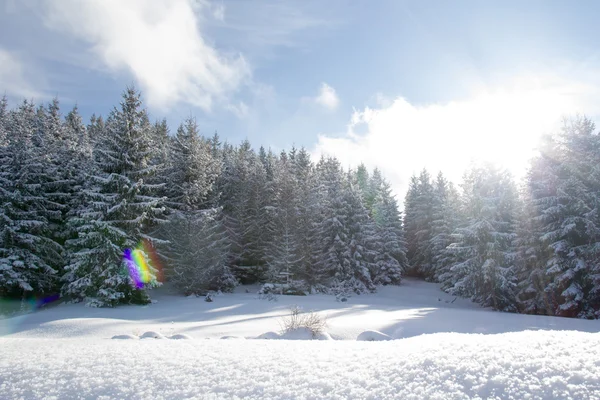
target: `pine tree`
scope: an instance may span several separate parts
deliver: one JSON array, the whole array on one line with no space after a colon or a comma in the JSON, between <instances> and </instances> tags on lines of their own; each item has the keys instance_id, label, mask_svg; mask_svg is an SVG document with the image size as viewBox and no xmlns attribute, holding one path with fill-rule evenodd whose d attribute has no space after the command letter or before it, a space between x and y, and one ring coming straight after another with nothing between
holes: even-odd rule
<instances>
[{"instance_id":1,"label":"pine tree","mask_svg":"<svg viewBox=\"0 0 600 400\"><path fill-rule=\"evenodd\" d=\"M434 183L432 209L431 236L429 242L429 250L432 255L432 274L429 279L437 282L441 281L449 266L452 262L451 254L447 251L447 247L451 244L451 235L457 226L456 203L457 194L452 184L450 184L440 171Z\"/></svg>"},{"instance_id":2,"label":"pine tree","mask_svg":"<svg viewBox=\"0 0 600 400\"><path fill-rule=\"evenodd\" d=\"M405 229L407 244L407 255L410 268L414 274L430 279L434 277L433 256L430 246L432 235L434 192L430 176L427 170L423 169L418 177L412 177L405 203L405 217L406 225Z\"/></svg>"},{"instance_id":3,"label":"pine tree","mask_svg":"<svg viewBox=\"0 0 600 400\"><path fill-rule=\"evenodd\" d=\"M147 180L157 168L149 164L152 154L151 129L146 112L142 107L139 94L131 87L124 92L120 109L115 108L109 117L95 149L98 175L91 177L93 184L86 192L87 202L72 220L78 232L78 237L68 242L72 254L65 278L67 282L63 288L63 294L78 298L85 298L92 306L111 306L125 302L149 302L149 297L145 289L157 285L155 268L149 256L145 251L141 253L149 266L150 275L142 288L137 287L128 273L124 250L138 247L145 240L152 242L156 239L148 235L146 229L155 224L162 211L160 199L154 196L155 185L148 184Z\"/></svg>"},{"instance_id":4,"label":"pine tree","mask_svg":"<svg viewBox=\"0 0 600 400\"><path fill-rule=\"evenodd\" d=\"M220 172L220 163L212 157L209 143L200 137L196 120L188 119L185 124L180 126L171 143L170 164L167 174L166 193L169 199L168 203L171 208L182 211L195 211L208 207L207 198Z\"/></svg>"},{"instance_id":5,"label":"pine tree","mask_svg":"<svg viewBox=\"0 0 600 400\"><path fill-rule=\"evenodd\" d=\"M533 296L534 310L554 315L588 317L598 317L599 301L598 245L600 234L598 219L598 198L597 167L599 140L593 124L585 117L566 121L561 133L553 137L544 137L539 157L533 161L527 184L529 192L535 236L534 240L539 241L543 250L539 262L529 266L528 288L544 287L544 296Z\"/></svg>"},{"instance_id":6,"label":"pine tree","mask_svg":"<svg viewBox=\"0 0 600 400\"><path fill-rule=\"evenodd\" d=\"M505 311L516 311L515 300L516 283L515 266L515 250L513 246L516 235L516 218L517 202L516 190L508 173L488 166L483 168L475 167L465 174L463 185L463 205L465 213L468 217L464 226L460 227L453 236L455 241L449 247L456 259L455 264L450 269L453 281L449 291L454 294L470 297L482 305Z\"/></svg>"},{"instance_id":7,"label":"pine tree","mask_svg":"<svg viewBox=\"0 0 600 400\"><path fill-rule=\"evenodd\" d=\"M37 127L38 119L32 103L24 101L18 109L3 116L2 126L6 133L6 145L0 148L0 294L5 295L25 295L32 292L43 292L52 290L55 283L56 263L61 257L62 247L52 239L47 210L51 209L44 193L44 181L46 162L46 150L35 144L34 136L38 134Z\"/></svg>"},{"instance_id":8,"label":"pine tree","mask_svg":"<svg viewBox=\"0 0 600 400\"><path fill-rule=\"evenodd\" d=\"M375 251L374 269L372 275L374 284L399 284L407 264L406 253L406 245L403 234L401 218L396 201L387 182L383 182L380 190L373 204L373 219L375 223L376 231L376 238L374 239Z\"/></svg>"},{"instance_id":9,"label":"pine tree","mask_svg":"<svg viewBox=\"0 0 600 400\"><path fill-rule=\"evenodd\" d=\"M170 260L173 266L169 271L168 278L184 295L204 295L209 291L230 291L237 285L237 281L228 265L228 238L220 222L220 209L211 209L185 213L177 212L172 215L169 224L165 229L167 238L170 242Z\"/></svg>"},{"instance_id":10,"label":"pine tree","mask_svg":"<svg viewBox=\"0 0 600 400\"><path fill-rule=\"evenodd\" d=\"M298 276L300 264L299 245L296 234L297 220L297 188L292 171L292 163L286 153L282 153L276 162L271 162L272 176L271 184L272 192L272 200L269 208L270 220L266 228L272 230L268 245L265 251L265 255L269 271L270 280L281 280L282 274L287 274L286 282L292 276Z\"/></svg>"},{"instance_id":11,"label":"pine tree","mask_svg":"<svg viewBox=\"0 0 600 400\"><path fill-rule=\"evenodd\" d=\"M370 275L369 250L367 233L363 227L368 221L368 215L362 204L360 192L353 187L344 177L338 161L333 158L321 161L317 167L321 180L321 188L324 204L323 219L320 225L318 239L321 244L317 262L319 275L331 277L329 285L339 292L347 292L352 291L358 293L374 290Z\"/></svg>"},{"instance_id":12,"label":"pine tree","mask_svg":"<svg viewBox=\"0 0 600 400\"><path fill-rule=\"evenodd\" d=\"M294 191L296 193L294 205L294 211L296 215L295 238L297 245L296 259L298 264L294 277L306 282L312 291L323 289L326 273L320 270L319 263L321 243L319 242L321 225L323 214L323 192L320 188L313 164L308 153L305 148L301 148L294 158L292 163Z\"/></svg>"}]
</instances>

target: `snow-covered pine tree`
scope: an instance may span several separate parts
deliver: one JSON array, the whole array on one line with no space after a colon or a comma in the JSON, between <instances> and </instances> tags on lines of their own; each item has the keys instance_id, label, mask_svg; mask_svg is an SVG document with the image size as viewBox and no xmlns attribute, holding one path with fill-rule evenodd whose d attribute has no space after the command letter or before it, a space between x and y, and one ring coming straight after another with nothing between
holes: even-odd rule
<instances>
[{"instance_id":1,"label":"snow-covered pine tree","mask_svg":"<svg viewBox=\"0 0 600 400\"><path fill-rule=\"evenodd\" d=\"M376 227L363 204L361 191L351 183L349 178L344 182L343 193L343 200L345 208L345 218L348 237L347 249L342 255L342 269L335 271L335 279L338 285L345 288L349 288L356 293L376 290L371 278L371 272L374 268L374 263L378 255L377 240L378 240Z\"/></svg>"},{"instance_id":2,"label":"snow-covered pine tree","mask_svg":"<svg viewBox=\"0 0 600 400\"><path fill-rule=\"evenodd\" d=\"M535 279L542 280L545 295L542 299L545 313L564 316L597 317L600 304L597 295L599 291L598 252L600 233L598 221L598 186L597 179L599 137L592 122L585 118L577 118L565 121L562 133L553 137L545 137L541 147L540 156L533 161L528 182L528 186L536 232L542 245L548 252L542 254L544 260L532 268L529 280L531 285L535 284Z\"/></svg>"},{"instance_id":3,"label":"snow-covered pine tree","mask_svg":"<svg viewBox=\"0 0 600 400\"><path fill-rule=\"evenodd\" d=\"M40 175L40 179L43 183L44 195L48 205L46 210L52 239L63 245L72 234L67 225L67 218L69 211L72 207L76 190L76 179L87 166L79 164L84 160L78 158L79 141L85 139L79 131L83 126L72 126L78 122L73 120L77 118L72 111L69 115L69 120L62 120L58 101L55 97L45 111L41 107L38 111L39 125L39 134L44 145L45 156L41 159L44 173ZM60 267L64 266L64 260L58 260Z\"/></svg>"},{"instance_id":4,"label":"snow-covered pine tree","mask_svg":"<svg viewBox=\"0 0 600 400\"><path fill-rule=\"evenodd\" d=\"M216 131L208 141L213 162L215 162L218 169L219 173L208 195L206 202L207 207L212 208L218 208L221 200L221 188L218 184L221 182L220 178L223 174L224 165L223 154L223 147L219 136Z\"/></svg>"},{"instance_id":5,"label":"snow-covered pine tree","mask_svg":"<svg viewBox=\"0 0 600 400\"><path fill-rule=\"evenodd\" d=\"M451 235L457 226L457 217L455 208L457 194L452 184L440 172L434 182L432 210L431 235L429 243L429 250L432 256L432 275L428 278L436 282L440 282L442 276L446 273L448 268L452 261L451 255L446 249L451 243Z\"/></svg>"},{"instance_id":6,"label":"snow-covered pine tree","mask_svg":"<svg viewBox=\"0 0 600 400\"><path fill-rule=\"evenodd\" d=\"M376 237L373 242L375 249L375 253L374 268L372 273L372 277L374 284L399 284L407 264L406 253L406 245L403 234L402 223L396 200L392 194L388 183L383 181L373 205L373 219L375 223L376 233ZM373 177L377 175L379 171L375 170Z\"/></svg>"},{"instance_id":7,"label":"snow-covered pine tree","mask_svg":"<svg viewBox=\"0 0 600 400\"><path fill-rule=\"evenodd\" d=\"M272 230L270 239L265 254L268 270L269 281L287 281L289 277L296 278L299 274L299 252L296 232L297 224L297 214L296 210L297 200L296 186L292 168L292 161L288 158L287 153L281 153L279 160L272 165L273 176L271 183L272 191L272 204L270 208L270 226L265 227ZM288 277L283 277L282 274L288 274Z\"/></svg>"},{"instance_id":8,"label":"snow-covered pine tree","mask_svg":"<svg viewBox=\"0 0 600 400\"><path fill-rule=\"evenodd\" d=\"M136 286L129 275L123 255L125 250L137 248L145 239L151 242L156 239L148 235L146 229L155 222L163 211L160 198L154 196L155 185L148 184L147 179L154 173L156 166L149 165L152 152L151 128L146 112L142 107L139 93L133 88L128 88L124 93L120 108L115 108L110 114L95 150L96 167L97 174L91 178L93 185L86 191L87 201L72 220L78 230L78 237L67 242L73 254L66 268L66 283L63 287L63 293L78 299L85 299L91 306L113 306L119 303L130 302L144 303L150 301L146 289L157 285L156 270L148 254L142 251L150 270L150 277L142 288Z\"/></svg>"},{"instance_id":9,"label":"snow-covered pine tree","mask_svg":"<svg viewBox=\"0 0 600 400\"><path fill-rule=\"evenodd\" d=\"M515 238L517 201L516 189L509 174L505 171L501 171L489 165L483 167L474 167L465 174L463 185L463 203L464 211L467 216L466 224L457 230L453 237L455 241L448 248L454 253L455 263L450 269L453 281L449 291L453 294L470 297L480 304L504 311L516 311L515 300L516 281L515 270L515 252L513 244Z\"/></svg>"},{"instance_id":10,"label":"snow-covered pine tree","mask_svg":"<svg viewBox=\"0 0 600 400\"><path fill-rule=\"evenodd\" d=\"M169 258L172 266L169 270L168 278L175 286L179 290L186 295L204 295L209 291L230 291L237 285L237 281L229 267L228 259L229 240L220 221L220 209L213 209L194 211L184 213L178 211L171 215L166 232L166 237L170 243L170 249Z\"/></svg>"},{"instance_id":11,"label":"snow-covered pine tree","mask_svg":"<svg viewBox=\"0 0 600 400\"><path fill-rule=\"evenodd\" d=\"M433 262L433 255L430 246L432 235L434 192L431 177L428 171L424 169L419 176L417 204L415 218L417 222L416 241L416 251L410 263L411 265L419 275L429 279L433 277L434 273L432 264Z\"/></svg>"},{"instance_id":12,"label":"snow-covered pine tree","mask_svg":"<svg viewBox=\"0 0 600 400\"><path fill-rule=\"evenodd\" d=\"M517 305L520 312L530 314L554 314L553 303L548 297L548 293L545 291L547 284L543 266L550 253L548 247L542 244L538 221L535 215L535 209L530 193L526 190L523 196L523 204L519 212L515 244L517 252L516 274L517 280ZM538 177L528 176L527 180L533 180L540 183L544 181ZM534 170L530 170L529 175L533 174Z\"/></svg>"},{"instance_id":13,"label":"snow-covered pine tree","mask_svg":"<svg viewBox=\"0 0 600 400\"><path fill-rule=\"evenodd\" d=\"M352 292L360 293L373 290L374 286L370 277L370 250L368 246L369 238L362 225L368 223L368 215L362 203L360 192L353 187L344 176L338 160L334 158L328 158L320 161L317 167L323 204L323 218L318 229L318 239L320 246L316 256L318 275L331 278L327 283L337 292Z\"/></svg>"},{"instance_id":14,"label":"snow-covered pine tree","mask_svg":"<svg viewBox=\"0 0 600 400\"><path fill-rule=\"evenodd\" d=\"M417 200L419 193L419 183L417 175L413 175L410 179L409 185L404 202L404 217L403 221L404 237L406 241L407 249L406 253L408 262L407 268L407 272L411 272L412 268L411 261L417 252L417 236L416 234L418 229L417 212L417 207L418 205Z\"/></svg>"},{"instance_id":15,"label":"snow-covered pine tree","mask_svg":"<svg viewBox=\"0 0 600 400\"><path fill-rule=\"evenodd\" d=\"M61 259L61 246L52 239L47 210L51 209L44 194L44 182L46 162L46 150L36 145L34 138L37 133L38 117L31 102L24 101L19 108L3 116L2 125L6 133L6 145L0 147L0 295L24 296L32 292L43 292L52 290L55 284L56 263Z\"/></svg>"},{"instance_id":16,"label":"snow-covered pine tree","mask_svg":"<svg viewBox=\"0 0 600 400\"><path fill-rule=\"evenodd\" d=\"M274 244L278 241L277 235L278 226L281 221L283 210L281 210L280 196L283 185L288 177L289 161L285 152L281 153L279 159L271 149L265 152L262 146L259 151L259 157L264 168L265 173L263 185L252 185L253 189L258 192L258 196L260 200L256 214L258 217L255 222L255 228L258 234L257 239L257 249L264 266L262 269L262 280L266 279L269 274L269 266L270 252L273 248ZM294 218L293 212L287 215L288 222Z\"/></svg>"},{"instance_id":17,"label":"snow-covered pine tree","mask_svg":"<svg viewBox=\"0 0 600 400\"><path fill-rule=\"evenodd\" d=\"M168 199L168 204L171 209L187 212L207 208L206 200L220 172L220 162L212 157L210 144L200 136L197 124L194 119L189 119L179 127L175 136L171 141L169 168L166 172L166 192Z\"/></svg>"},{"instance_id":18,"label":"snow-covered pine tree","mask_svg":"<svg viewBox=\"0 0 600 400\"><path fill-rule=\"evenodd\" d=\"M215 183L215 190L219 195L219 204L222 208L222 214L221 221L229 239L230 246L229 251L230 265L237 266L243 265L241 259L242 250L241 247L241 229L240 222L238 218L240 214L240 202L241 194L240 175L238 171L237 153L234 147L225 141L220 151L221 159L221 172ZM242 278L239 273L237 278ZM243 279L241 283L245 283Z\"/></svg>"},{"instance_id":19,"label":"snow-covered pine tree","mask_svg":"<svg viewBox=\"0 0 600 400\"><path fill-rule=\"evenodd\" d=\"M253 267L248 271L253 280L262 280L266 271L264 252L269 234L265 228L268 222L269 204L266 194L267 184L267 172L264 164L252 149L249 142L245 141L238 149L238 160L244 178L241 183L241 195L238 199L238 218L241 228L241 245L242 251L241 258L244 265Z\"/></svg>"},{"instance_id":20,"label":"snow-covered pine tree","mask_svg":"<svg viewBox=\"0 0 600 400\"><path fill-rule=\"evenodd\" d=\"M166 179L166 190L170 212L168 224L164 224L161 231L169 243L167 254L169 266L167 275L179 289L188 294L202 294L209 290L230 290L236 283L228 266L229 241L221 223L221 210L215 208L207 209L207 198L220 172L220 161L213 158L210 144L200 136L196 121L189 118L178 130L171 143L169 167Z\"/></svg>"},{"instance_id":21,"label":"snow-covered pine tree","mask_svg":"<svg viewBox=\"0 0 600 400\"><path fill-rule=\"evenodd\" d=\"M295 272L295 278L302 280L307 283L311 290L316 291L323 288L327 275L320 269L317 261L320 256L321 243L319 242L324 200L323 192L320 188L313 164L308 153L305 148L301 148L294 158L292 165L296 198L294 205L294 211L296 215L295 238L297 245L297 254L298 266Z\"/></svg>"},{"instance_id":22,"label":"snow-covered pine tree","mask_svg":"<svg viewBox=\"0 0 600 400\"><path fill-rule=\"evenodd\" d=\"M268 234L265 230L269 210L265 194L267 187L267 176L264 164L246 139L237 149L226 143L223 147L223 172L217 182L217 189L220 193L223 210L223 224L230 238L231 246L231 260L237 277L244 283L255 282L264 278L265 268L265 260L264 253L266 246Z\"/></svg>"},{"instance_id":23,"label":"snow-covered pine tree","mask_svg":"<svg viewBox=\"0 0 600 400\"><path fill-rule=\"evenodd\" d=\"M362 197L363 203L370 214L372 211L373 206L377 193L377 188L372 188L370 185L372 180L366 167L362 162L355 170L352 178L354 184L360 192Z\"/></svg>"}]
</instances>

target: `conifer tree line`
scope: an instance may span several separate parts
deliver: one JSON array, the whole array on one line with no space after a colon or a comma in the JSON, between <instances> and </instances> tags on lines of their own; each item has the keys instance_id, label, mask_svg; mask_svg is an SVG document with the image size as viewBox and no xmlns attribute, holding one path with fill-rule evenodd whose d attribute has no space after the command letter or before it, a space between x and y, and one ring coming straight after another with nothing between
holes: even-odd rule
<instances>
[{"instance_id":1,"label":"conifer tree line","mask_svg":"<svg viewBox=\"0 0 600 400\"><path fill-rule=\"evenodd\" d=\"M447 181L441 173L434 178L425 170L412 177L404 205L404 227L409 265L407 272L442 284L443 289L458 296L468 297L481 304L505 311L586 318L600 318L600 136L589 119L578 116L564 121L562 129L556 134L543 136L538 153L532 160L525 179L519 187L508 172L490 165L474 166L464 174L462 182L458 187Z\"/></svg>"},{"instance_id":2,"label":"conifer tree line","mask_svg":"<svg viewBox=\"0 0 600 400\"><path fill-rule=\"evenodd\" d=\"M57 293L66 300L83 301L92 306L112 306L123 303L149 303L149 289L160 284L160 274L184 294L203 294L210 290L229 291L238 283L291 281L296 290L347 294L374 291L377 284L399 284L407 263L403 227L397 204L389 185L378 170L370 172L363 166L347 171L336 158L322 158L314 163L305 149L293 149L276 154L261 147L257 152L247 140L236 146L222 142L217 134L205 138L193 118L186 120L172 133L165 120L151 121L135 88L127 88L120 103L106 118L94 115L86 125L75 107L63 116L57 99L40 107L27 100L11 109L5 97L0 103L0 297L21 297ZM141 286L133 283L124 258L125 249L137 249L149 267L147 278Z\"/></svg>"},{"instance_id":3,"label":"conifer tree line","mask_svg":"<svg viewBox=\"0 0 600 400\"><path fill-rule=\"evenodd\" d=\"M105 118L93 115L86 125L75 108L63 115L57 100L39 107L27 100L10 110L6 97L0 101L0 297L14 297L60 293L63 298L96 306L112 306L122 303L148 303L150 288L158 286L161 274L184 294L203 294L210 290L228 291L240 283L292 281L297 290L338 293L374 291L377 284L399 284L404 274L416 275L441 284L445 291L503 311L587 318L600 318L600 138L593 123L583 116L565 120L561 131L542 137L537 155L532 159L525 179L518 184L507 171L487 164L470 167L457 187L440 173L434 177L425 170L411 178L401 218L395 198L379 170L369 172L363 165L346 171L334 157L312 161L306 149L293 149L276 154L261 147L257 152L247 140L236 146L222 141L217 134L204 138L193 117L185 121L172 133L164 119L152 123L135 89L127 88L120 104ZM140 288L133 284L123 259L124 249L140 248L150 268L150 279Z\"/></svg>"}]
</instances>

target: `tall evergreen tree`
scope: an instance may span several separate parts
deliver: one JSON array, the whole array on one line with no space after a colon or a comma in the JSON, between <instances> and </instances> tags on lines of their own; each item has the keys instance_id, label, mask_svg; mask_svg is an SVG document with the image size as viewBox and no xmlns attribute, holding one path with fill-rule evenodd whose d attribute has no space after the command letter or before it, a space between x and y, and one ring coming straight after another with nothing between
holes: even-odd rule
<instances>
[{"instance_id":1,"label":"tall evergreen tree","mask_svg":"<svg viewBox=\"0 0 600 400\"><path fill-rule=\"evenodd\" d=\"M406 245L403 234L401 218L396 201L387 182L383 182L382 186L373 204L373 218L375 223L376 233L376 237L373 242L375 249L374 269L372 275L374 284L399 284L407 264L406 253Z\"/></svg>"},{"instance_id":2,"label":"tall evergreen tree","mask_svg":"<svg viewBox=\"0 0 600 400\"><path fill-rule=\"evenodd\" d=\"M157 168L149 163L152 155L151 128L146 112L142 107L139 93L134 88L128 88L123 95L121 107L112 111L106 123L106 132L101 133L99 142L95 149L98 174L92 178L94 184L87 191L88 202L73 220L78 232L78 237L69 241L72 257L66 268L66 283L62 290L64 294L77 298L85 298L91 306L111 306L125 302L149 302L149 297L146 289L157 285L156 270L146 251L140 251L150 268L150 276L143 288L137 287L128 273L127 264L123 256L126 249L135 249L144 239L151 242L156 239L147 234L148 227L154 225L163 211L160 199L154 196L155 185L148 185L147 181Z\"/></svg>"},{"instance_id":3,"label":"tall evergreen tree","mask_svg":"<svg viewBox=\"0 0 600 400\"><path fill-rule=\"evenodd\" d=\"M429 250L432 255L431 264L431 273L427 278L440 283L444 274L448 272L448 267L452 262L451 253L447 251L447 247L450 245L452 240L451 235L457 227L457 194L452 184L440 172L437 177L434 183L432 207L432 212L431 233L429 243Z\"/></svg>"},{"instance_id":4,"label":"tall evergreen tree","mask_svg":"<svg viewBox=\"0 0 600 400\"><path fill-rule=\"evenodd\" d=\"M517 200L516 189L509 174L490 166L472 168L465 176L463 184L463 206L467 219L464 225L458 229L454 235L454 242L448 247L454 254L456 260L450 269L453 282L449 289L451 293L469 297L482 305L505 311L516 311L515 299L516 281L514 241L516 237L516 220Z\"/></svg>"},{"instance_id":5,"label":"tall evergreen tree","mask_svg":"<svg viewBox=\"0 0 600 400\"><path fill-rule=\"evenodd\" d=\"M62 247L52 239L49 217L53 215L47 210L53 210L44 193L44 184L46 161L46 149L41 148L34 139L37 134L37 124L39 120L32 103L26 101L16 110L4 115L2 125L6 131L6 145L0 148L0 291L1 295L25 295L32 292L42 292L52 290L55 283L56 263L61 257Z\"/></svg>"},{"instance_id":6,"label":"tall evergreen tree","mask_svg":"<svg viewBox=\"0 0 600 400\"><path fill-rule=\"evenodd\" d=\"M555 315L589 317L597 317L600 304L599 298L598 251L600 236L598 220L598 184L594 177L598 177L597 169L600 140L593 124L586 117L566 121L561 134L545 138L538 158L533 161L527 184L534 224L534 241L541 241L542 251L539 261L533 265L529 265L528 288L544 287L543 295L527 296L530 302L529 309Z\"/></svg>"}]
</instances>

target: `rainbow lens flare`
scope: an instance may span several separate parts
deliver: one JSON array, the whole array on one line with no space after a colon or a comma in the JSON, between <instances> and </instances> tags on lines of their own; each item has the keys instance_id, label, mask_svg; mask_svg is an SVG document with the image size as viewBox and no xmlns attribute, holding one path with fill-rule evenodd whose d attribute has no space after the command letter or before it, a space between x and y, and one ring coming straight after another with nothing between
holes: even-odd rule
<instances>
[{"instance_id":1,"label":"rainbow lens flare","mask_svg":"<svg viewBox=\"0 0 600 400\"><path fill-rule=\"evenodd\" d=\"M134 249L125 249L123 257L130 276L136 288L140 289L154 281L161 281L160 271L161 269L158 263L158 258L155 253L153 246L148 241L144 240ZM150 259L151 264L147 263Z\"/></svg>"}]
</instances>

